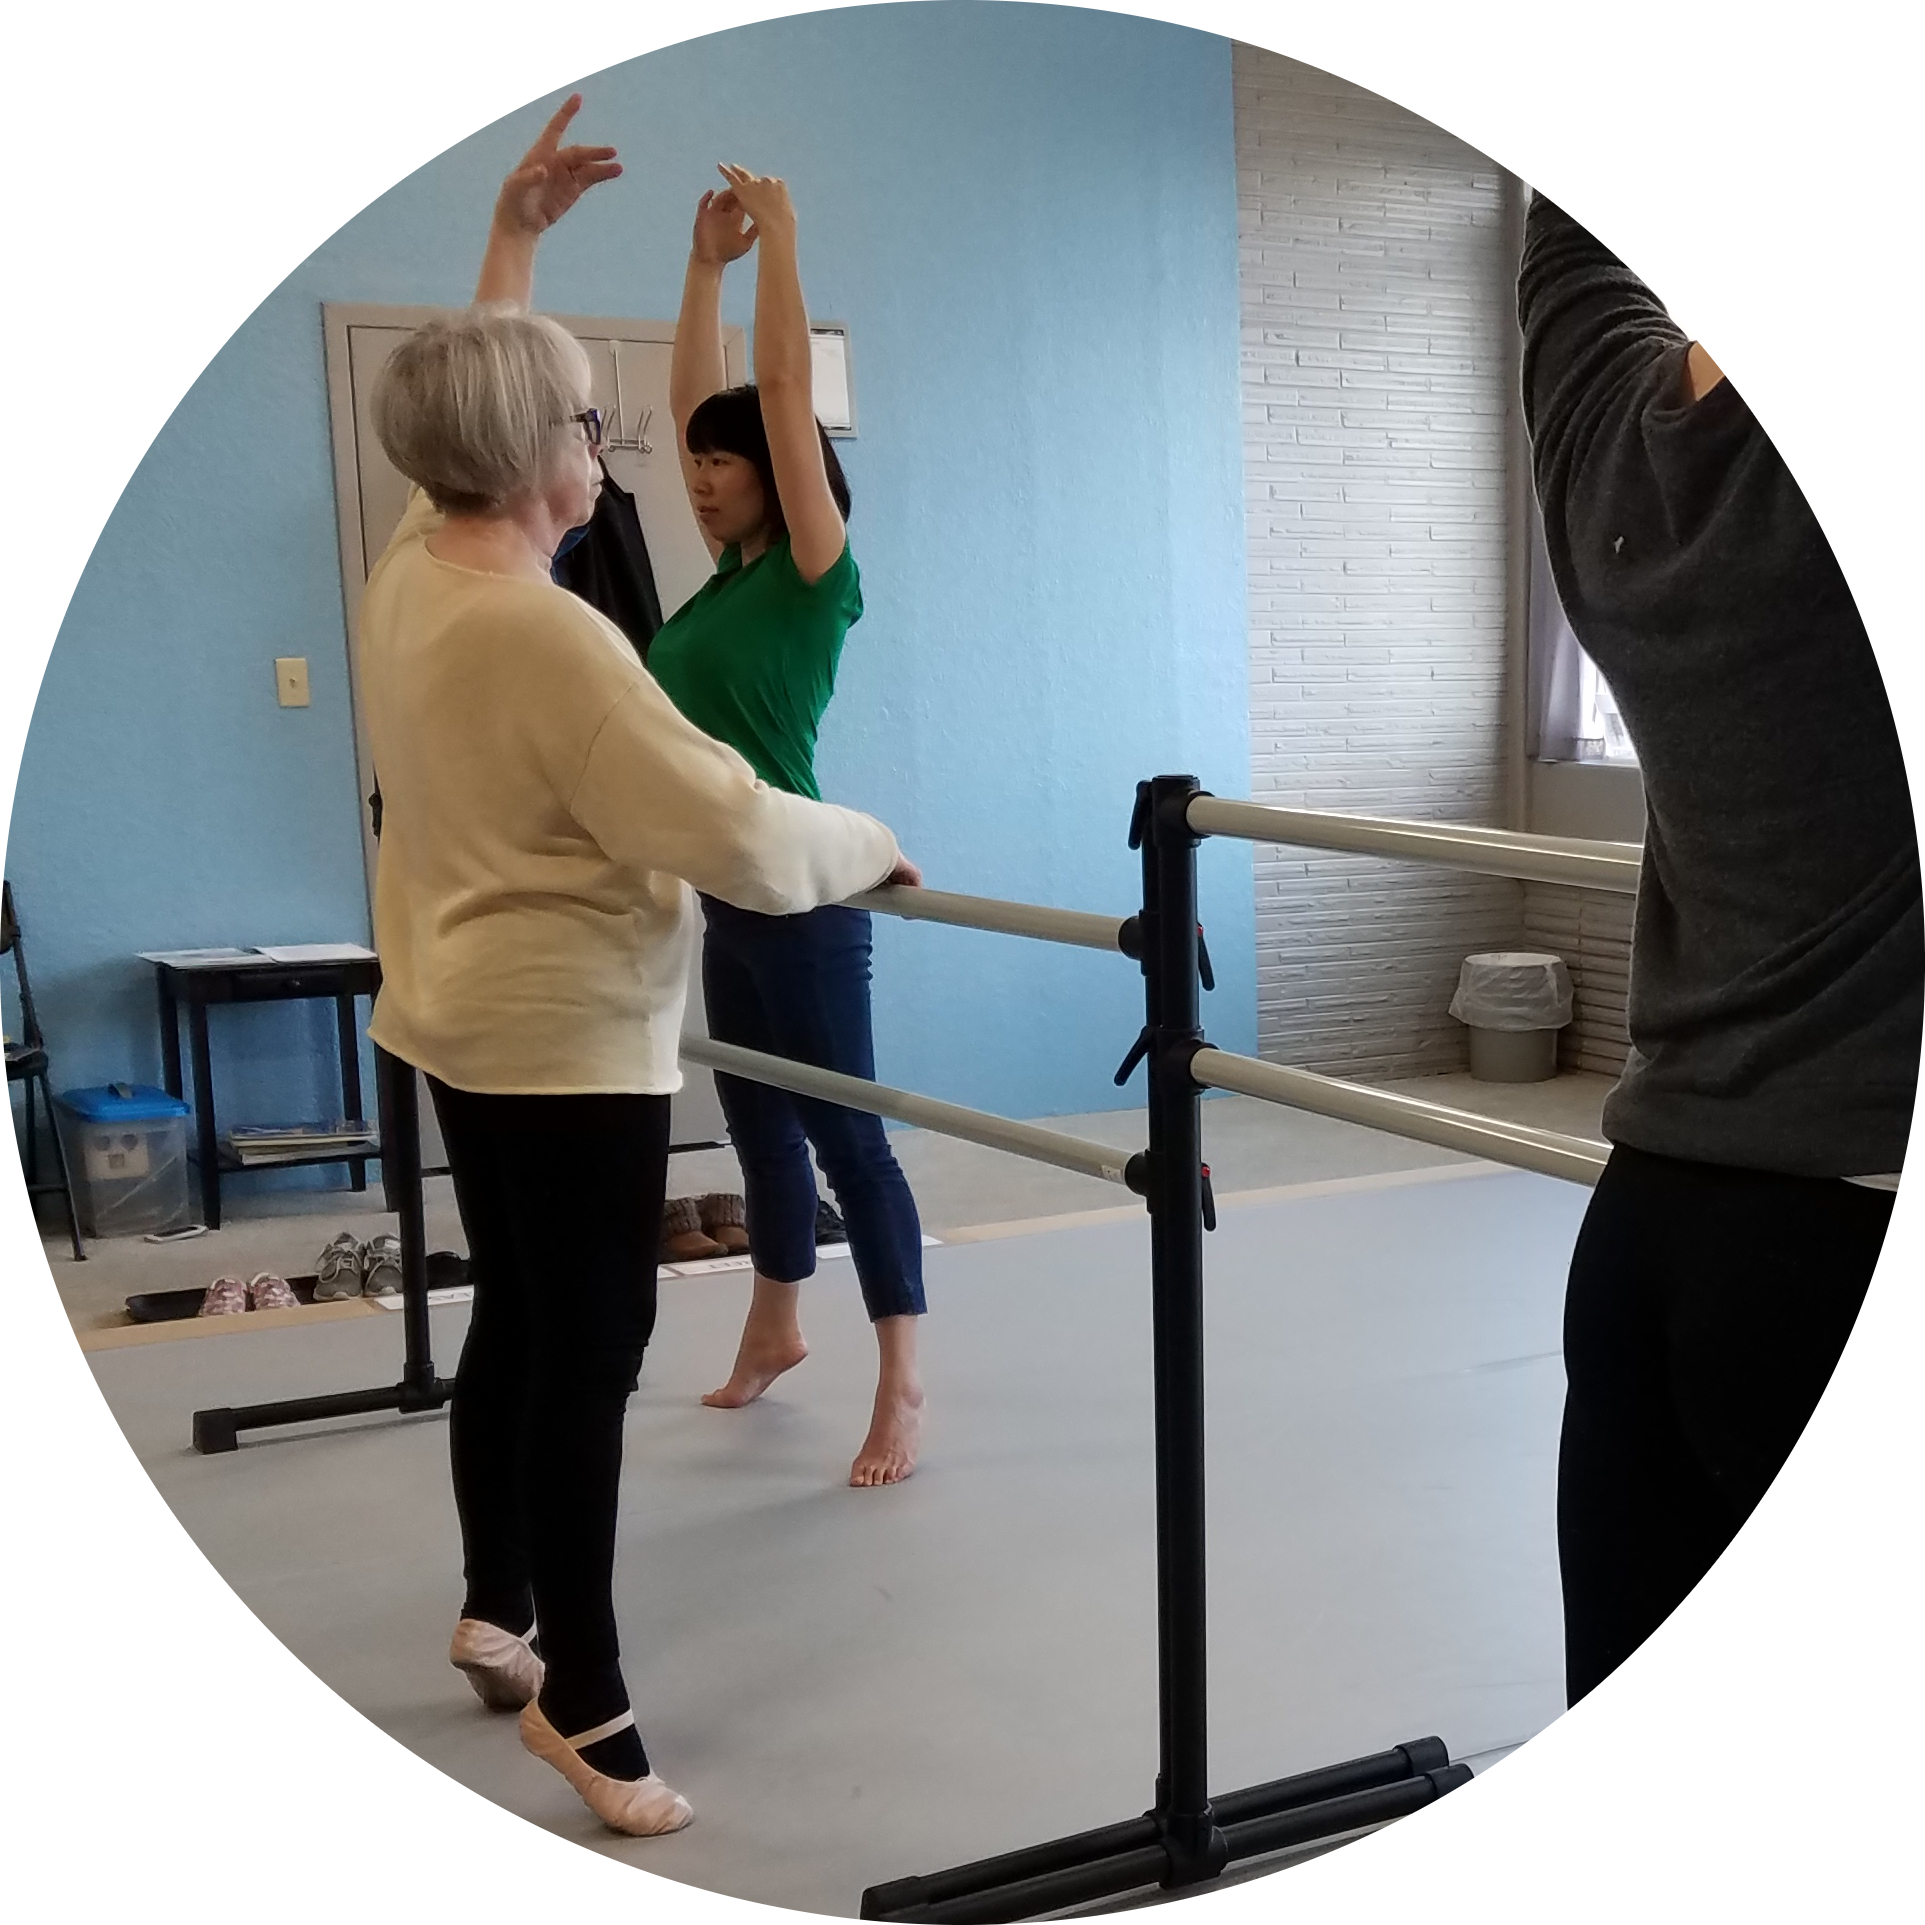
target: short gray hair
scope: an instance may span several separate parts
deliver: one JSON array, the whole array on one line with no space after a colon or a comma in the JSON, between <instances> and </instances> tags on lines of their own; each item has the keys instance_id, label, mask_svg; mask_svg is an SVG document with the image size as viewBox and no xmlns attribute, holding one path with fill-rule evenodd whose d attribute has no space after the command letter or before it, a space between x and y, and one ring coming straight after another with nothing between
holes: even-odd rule
<instances>
[{"instance_id":1,"label":"short gray hair","mask_svg":"<svg viewBox=\"0 0 1925 1925\"><path fill-rule=\"evenodd\" d=\"M504 304L490 304L426 322L394 351L376 381L371 401L374 429L391 462L446 512L496 511L512 499L542 486L550 471L561 429L588 404L589 362L580 343L552 319Z\"/></svg>"}]
</instances>

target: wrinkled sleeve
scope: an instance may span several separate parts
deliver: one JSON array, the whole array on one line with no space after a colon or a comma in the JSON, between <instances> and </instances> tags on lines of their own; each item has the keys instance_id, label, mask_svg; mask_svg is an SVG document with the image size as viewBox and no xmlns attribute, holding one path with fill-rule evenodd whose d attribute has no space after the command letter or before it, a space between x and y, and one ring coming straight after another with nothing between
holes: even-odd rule
<instances>
[{"instance_id":1,"label":"wrinkled sleeve","mask_svg":"<svg viewBox=\"0 0 1925 1925\"><path fill-rule=\"evenodd\" d=\"M680 714L652 678L643 677L615 703L596 735L568 807L577 821L611 857L630 868L665 872L740 908L772 915L797 914L880 884L900 858L894 836L883 824L859 812L789 794L764 784L739 753L699 731Z\"/></svg>"},{"instance_id":2,"label":"wrinkled sleeve","mask_svg":"<svg viewBox=\"0 0 1925 1925\"><path fill-rule=\"evenodd\" d=\"M1585 424L1629 383L1646 374L1656 356L1683 351L1688 339L1645 284L1572 218L1541 195L1535 195L1529 210L1518 284L1518 318L1523 340L1522 373L1523 400L1541 495L1547 479L1547 465L1569 450Z\"/></svg>"}]
</instances>

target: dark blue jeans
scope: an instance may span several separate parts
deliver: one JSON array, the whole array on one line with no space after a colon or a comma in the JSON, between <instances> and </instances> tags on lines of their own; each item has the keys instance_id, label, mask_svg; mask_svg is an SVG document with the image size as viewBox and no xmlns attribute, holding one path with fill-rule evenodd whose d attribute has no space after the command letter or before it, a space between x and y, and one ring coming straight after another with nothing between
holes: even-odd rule
<instances>
[{"instance_id":1,"label":"dark blue jeans","mask_svg":"<svg viewBox=\"0 0 1925 1925\"><path fill-rule=\"evenodd\" d=\"M716 1087L743 1172L748 1240L756 1269L774 1281L798 1282L814 1273L817 1193L807 1150L812 1143L845 1221L853 1261L870 1318L922 1314L921 1227L912 1195L876 1116L718 1073ZM709 1031L715 1039L853 1076L874 1078L870 1008L871 926L867 912L836 904L786 918L744 911L704 896L703 982Z\"/></svg>"}]
</instances>

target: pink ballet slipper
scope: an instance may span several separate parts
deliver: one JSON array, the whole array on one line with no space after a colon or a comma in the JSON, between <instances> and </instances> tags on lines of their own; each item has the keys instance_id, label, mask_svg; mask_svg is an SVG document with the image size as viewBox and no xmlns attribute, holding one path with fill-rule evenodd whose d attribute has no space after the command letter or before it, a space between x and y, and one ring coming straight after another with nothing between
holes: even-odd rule
<instances>
[{"instance_id":1,"label":"pink ballet slipper","mask_svg":"<svg viewBox=\"0 0 1925 1925\"><path fill-rule=\"evenodd\" d=\"M642 1837L680 1831L694 1816L688 1801L653 1773L639 1780L616 1779L594 1770L579 1754L579 1748L612 1736L634 1724L632 1710L574 1738L563 1738L543 1714L537 1701L530 1701L520 1715L520 1737L525 1748L560 1772L604 1824L617 1831Z\"/></svg>"},{"instance_id":2,"label":"pink ballet slipper","mask_svg":"<svg viewBox=\"0 0 1925 1925\"><path fill-rule=\"evenodd\" d=\"M493 1710L518 1710L531 1703L545 1678L542 1660L532 1651L529 1637L519 1637L483 1620L464 1618L458 1622L450 1648L450 1662L463 1673L484 1705Z\"/></svg>"}]
</instances>

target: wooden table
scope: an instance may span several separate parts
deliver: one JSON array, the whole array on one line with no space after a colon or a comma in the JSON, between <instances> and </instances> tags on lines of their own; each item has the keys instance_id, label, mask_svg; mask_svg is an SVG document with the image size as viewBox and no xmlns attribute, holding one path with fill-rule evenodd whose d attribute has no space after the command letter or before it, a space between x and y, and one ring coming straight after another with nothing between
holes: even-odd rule
<instances>
[{"instance_id":1,"label":"wooden table","mask_svg":"<svg viewBox=\"0 0 1925 1925\"><path fill-rule=\"evenodd\" d=\"M184 1096L179 1015L185 1005L192 1056L193 1098L203 1217L209 1229L221 1225L221 1179L246 1169L348 1163L354 1190L366 1190L366 1163L380 1158L379 1145L355 1152L332 1150L293 1154L246 1165L219 1149L207 1015L210 1005L329 998L336 1004L343 1117L359 1120L363 1104L356 998L374 996L380 982L379 963L374 957L292 963L259 956L189 964L155 961L164 1079L169 1094Z\"/></svg>"}]
</instances>

